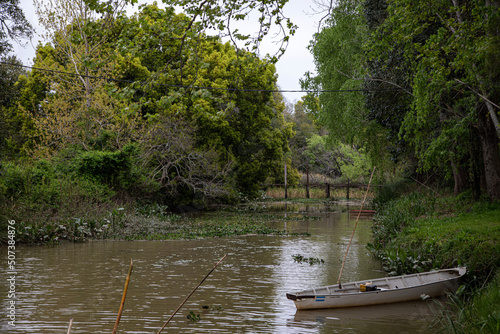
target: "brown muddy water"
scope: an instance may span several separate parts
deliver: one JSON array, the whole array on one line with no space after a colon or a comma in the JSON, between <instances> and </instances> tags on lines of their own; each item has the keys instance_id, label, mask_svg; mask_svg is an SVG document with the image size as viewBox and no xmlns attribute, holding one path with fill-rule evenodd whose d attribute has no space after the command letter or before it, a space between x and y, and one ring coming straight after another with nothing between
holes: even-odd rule
<instances>
[{"instance_id":1,"label":"brown muddy water","mask_svg":"<svg viewBox=\"0 0 500 334\"><path fill-rule=\"evenodd\" d=\"M227 252L228 257L193 295L162 333L432 333L428 327L434 319L432 302L419 302L336 310L297 311L292 301L286 299L285 293L311 287L336 283L342 260L354 226L355 218L349 216L346 207L288 206L284 211L282 206L277 214L288 217L277 224L291 232L308 232L311 236L263 236L259 235L174 241L97 241L80 244L65 244L54 247L18 247L16 252L17 278L15 284L16 294L15 327L9 326L7 316L7 249L1 248L2 267L0 291L2 298L0 333L66 333L70 318L75 319L71 333L111 333L116 319L130 260L134 259L134 268L118 333L157 333L163 324L189 293ZM371 220L362 219L354 236L342 277L343 282L384 276L379 263L373 260L365 249L366 244L371 241ZM297 254L325 260L324 264L297 263L292 256ZM186 318L192 312L201 319L195 322Z\"/></svg>"}]
</instances>

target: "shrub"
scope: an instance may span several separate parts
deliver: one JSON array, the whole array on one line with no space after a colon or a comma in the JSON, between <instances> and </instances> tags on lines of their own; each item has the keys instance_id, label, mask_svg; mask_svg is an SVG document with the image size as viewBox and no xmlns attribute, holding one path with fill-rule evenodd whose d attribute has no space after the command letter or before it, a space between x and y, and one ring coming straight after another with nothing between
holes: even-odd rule
<instances>
[{"instance_id":1,"label":"shrub","mask_svg":"<svg viewBox=\"0 0 500 334\"><path fill-rule=\"evenodd\" d=\"M373 204L377 210L382 210L385 206L385 205L401 196L407 188L406 182L403 180L398 180L400 181L390 182L386 183L384 186L376 188L375 197L373 201Z\"/></svg>"},{"instance_id":2,"label":"shrub","mask_svg":"<svg viewBox=\"0 0 500 334\"><path fill-rule=\"evenodd\" d=\"M134 145L128 145L121 150L113 152L105 151L89 151L81 153L76 159L76 172L79 177L86 178L96 179L101 182L109 185L113 187L119 187L127 189L136 182L133 173L134 160L138 151Z\"/></svg>"}]
</instances>

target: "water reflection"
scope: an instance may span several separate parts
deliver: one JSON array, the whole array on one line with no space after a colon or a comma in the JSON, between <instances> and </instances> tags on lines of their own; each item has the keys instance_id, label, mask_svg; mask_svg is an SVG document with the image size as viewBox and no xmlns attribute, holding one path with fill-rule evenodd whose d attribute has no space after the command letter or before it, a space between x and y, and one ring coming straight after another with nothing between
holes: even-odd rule
<instances>
[{"instance_id":1,"label":"water reflection","mask_svg":"<svg viewBox=\"0 0 500 334\"><path fill-rule=\"evenodd\" d=\"M134 267L119 331L123 333L156 333L173 311L225 253L230 255L191 298L167 328L169 333L371 333L381 332L416 333L425 331L432 318L426 304L409 304L403 307L373 308L297 312L293 303L285 298L285 293L314 286L335 283L354 223L345 209L332 207L326 212L313 207L305 208L298 207L284 212L290 219L276 221L292 232L309 232L310 236L277 237L273 236L246 236L211 239L172 241L89 242L84 244L67 244L52 248L39 247L19 249L17 253L18 268L16 333L64 333L71 316L75 319L72 333L110 333L114 324L130 259L134 259ZM343 282L381 276L379 265L366 253L365 246L371 237L370 220L361 220L351 246L342 278ZM325 264L320 265L298 264L291 258L294 254L323 259ZM201 316L200 322L191 322L186 317L190 310ZM7 332L6 318L2 315L0 332ZM5 282L5 268L3 268L1 280ZM5 296L5 285L1 285L1 294ZM5 300L2 305L2 313L7 309ZM315 216L308 219L309 212Z\"/></svg>"}]
</instances>

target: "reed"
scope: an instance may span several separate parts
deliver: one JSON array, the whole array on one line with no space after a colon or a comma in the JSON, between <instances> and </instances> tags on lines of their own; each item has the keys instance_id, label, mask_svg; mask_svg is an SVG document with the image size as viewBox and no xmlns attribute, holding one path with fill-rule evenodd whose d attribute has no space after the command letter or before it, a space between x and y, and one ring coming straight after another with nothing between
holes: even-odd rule
<instances>
[{"instance_id":1,"label":"reed","mask_svg":"<svg viewBox=\"0 0 500 334\"><path fill-rule=\"evenodd\" d=\"M160 334L163 330L168 324L175 315L183 306L192 295L201 285L209 276L218 266L227 256L229 254L225 254L219 261L212 269L201 281L191 292L184 300L169 318L158 332L158 334Z\"/></svg>"},{"instance_id":2,"label":"reed","mask_svg":"<svg viewBox=\"0 0 500 334\"><path fill-rule=\"evenodd\" d=\"M126 280L124 289L117 318L115 324L112 334L115 334L117 330L123 310L126 296L131 275L133 267L133 262L131 258L128 274Z\"/></svg>"},{"instance_id":3,"label":"reed","mask_svg":"<svg viewBox=\"0 0 500 334\"><path fill-rule=\"evenodd\" d=\"M354 236L362 210L366 201L366 200L375 171L376 167L374 167L368 184L360 210L359 210L355 225L348 246L346 250L345 256L341 267L337 284L339 284L339 289L341 289L341 278L345 262L347 258L348 252Z\"/></svg>"},{"instance_id":4,"label":"reed","mask_svg":"<svg viewBox=\"0 0 500 334\"><path fill-rule=\"evenodd\" d=\"M69 326L68 327L67 334L70 334L73 322L73 318L70 318Z\"/></svg>"}]
</instances>

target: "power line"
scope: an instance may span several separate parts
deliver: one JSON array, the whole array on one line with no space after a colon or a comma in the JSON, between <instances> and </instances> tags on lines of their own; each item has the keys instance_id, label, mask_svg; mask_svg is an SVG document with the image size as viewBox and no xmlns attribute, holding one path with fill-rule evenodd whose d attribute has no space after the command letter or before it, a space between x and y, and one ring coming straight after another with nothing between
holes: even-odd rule
<instances>
[{"instance_id":1,"label":"power line","mask_svg":"<svg viewBox=\"0 0 500 334\"><path fill-rule=\"evenodd\" d=\"M396 88L388 89L354 89L332 90L289 90L277 89L273 90L259 89L231 88L221 88L205 86L187 85L165 84L160 84L163 86L176 88L197 89L214 90L237 92L261 92L284 93L304 93L308 94L331 93L345 93L352 92L375 91L379 91L400 90ZM11 63L0 61L0 64L25 68L52 73L80 77L85 78L127 83L140 83L144 85L148 82L145 81L139 81L120 79L98 76L79 74L55 70L47 69L24 65Z\"/></svg>"}]
</instances>

